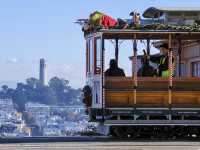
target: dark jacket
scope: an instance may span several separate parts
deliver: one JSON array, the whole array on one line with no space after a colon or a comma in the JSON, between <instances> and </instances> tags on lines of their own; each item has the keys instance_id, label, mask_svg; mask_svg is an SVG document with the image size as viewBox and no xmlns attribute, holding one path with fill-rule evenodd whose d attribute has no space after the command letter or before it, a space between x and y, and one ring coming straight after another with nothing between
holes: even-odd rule
<instances>
[{"instance_id":1,"label":"dark jacket","mask_svg":"<svg viewBox=\"0 0 200 150\"><path fill-rule=\"evenodd\" d=\"M112 69L110 68L106 70L105 75L106 76L125 76L125 74L123 70L119 68Z\"/></svg>"},{"instance_id":2,"label":"dark jacket","mask_svg":"<svg viewBox=\"0 0 200 150\"><path fill-rule=\"evenodd\" d=\"M168 62L169 59L167 54L167 56L165 55L155 55L150 57L150 61L159 65L158 67L159 71L159 76L161 76L162 72L163 71L164 71L168 70L169 60ZM174 63L174 58L172 58L172 62Z\"/></svg>"}]
</instances>

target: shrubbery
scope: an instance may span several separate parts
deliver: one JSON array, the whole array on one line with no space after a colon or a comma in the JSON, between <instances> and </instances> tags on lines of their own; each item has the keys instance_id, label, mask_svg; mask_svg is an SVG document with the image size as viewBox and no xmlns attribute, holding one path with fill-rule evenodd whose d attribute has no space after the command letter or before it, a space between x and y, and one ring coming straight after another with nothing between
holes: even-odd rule
<instances>
[{"instance_id":1,"label":"shrubbery","mask_svg":"<svg viewBox=\"0 0 200 150\"><path fill-rule=\"evenodd\" d=\"M19 112L23 112L25 109L25 103L30 102L36 102L49 105L77 105L81 104L80 95L81 97L81 89L75 89L70 86L68 80L63 79L56 77L54 77L50 79L48 86L44 86L40 84L39 80L35 78L30 78L26 79L26 83L18 83L16 88L14 89L10 88L6 85L3 85L1 90L0 91L0 98L11 98L16 108Z\"/></svg>"}]
</instances>

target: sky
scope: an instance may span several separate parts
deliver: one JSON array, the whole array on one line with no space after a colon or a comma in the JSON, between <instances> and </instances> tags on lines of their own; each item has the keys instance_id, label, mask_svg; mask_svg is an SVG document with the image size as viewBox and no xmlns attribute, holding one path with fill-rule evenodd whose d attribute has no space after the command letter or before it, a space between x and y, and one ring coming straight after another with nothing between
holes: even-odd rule
<instances>
[{"instance_id":1,"label":"sky","mask_svg":"<svg viewBox=\"0 0 200 150\"><path fill-rule=\"evenodd\" d=\"M78 18L87 18L90 13L96 10L98 10L116 18L130 18L129 13L134 10L136 10L141 13L147 8L152 6L186 7L195 7L200 6L200 0L0 0L0 53L1 51L0 60L0 83L9 83L24 82L26 78L33 77L39 78L39 58L46 58L48 79L54 76L57 76L69 80L72 87L78 88L83 86L85 82L85 41L80 26L74 23ZM128 50L123 52L121 49L120 55L123 59L121 65L123 67L129 63L128 56L131 55ZM126 45L122 47L125 49Z\"/></svg>"}]
</instances>

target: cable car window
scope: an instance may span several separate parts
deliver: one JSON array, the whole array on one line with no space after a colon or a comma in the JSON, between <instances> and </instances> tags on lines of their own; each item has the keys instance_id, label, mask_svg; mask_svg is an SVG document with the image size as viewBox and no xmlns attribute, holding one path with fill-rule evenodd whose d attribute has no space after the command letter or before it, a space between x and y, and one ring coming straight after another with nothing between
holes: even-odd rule
<instances>
[{"instance_id":1,"label":"cable car window","mask_svg":"<svg viewBox=\"0 0 200 150\"><path fill-rule=\"evenodd\" d=\"M180 65L181 69L180 75L181 77L185 77L186 75L186 67L185 63L181 63Z\"/></svg>"},{"instance_id":2,"label":"cable car window","mask_svg":"<svg viewBox=\"0 0 200 150\"><path fill-rule=\"evenodd\" d=\"M93 40L92 37L89 41L89 53L90 51L89 55L90 59L89 58L89 63L90 69L89 70L91 74L93 70L93 61L94 63L93 58L94 58L93 55L94 55L93 50Z\"/></svg>"},{"instance_id":3,"label":"cable car window","mask_svg":"<svg viewBox=\"0 0 200 150\"><path fill-rule=\"evenodd\" d=\"M200 77L200 62L193 62L192 65L192 76L195 77Z\"/></svg>"},{"instance_id":4,"label":"cable car window","mask_svg":"<svg viewBox=\"0 0 200 150\"><path fill-rule=\"evenodd\" d=\"M95 48L96 52L96 56L95 69L95 73L99 74L101 70L101 39L100 38L96 38Z\"/></svg>"},{"instance_id":5,"label":"cable car window","mask_svg":"<svg viewBox=\"0 0 200 150\"><path fill-rule=\"evenodd\" d=\"M86 45L86 74L88 74L90 70L90 66L89 61L90 57L89 59L89 49L90 43L89 45L89 40L87 40Z\"/></svg>"}]
</instances>

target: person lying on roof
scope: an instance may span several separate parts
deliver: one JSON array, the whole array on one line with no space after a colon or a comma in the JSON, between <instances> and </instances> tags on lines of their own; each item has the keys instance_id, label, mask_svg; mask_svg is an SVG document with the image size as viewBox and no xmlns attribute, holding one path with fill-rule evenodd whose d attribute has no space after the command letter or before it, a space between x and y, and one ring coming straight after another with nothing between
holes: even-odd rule
<instances>
[{"instance_id":1,"label":"person lying on roof","mask_svg":"<svg viewBox=\"0 0 200 150\"><path fill-rule=\"evenodd\" d=\"M111 59L110 61L110 65L109 69L106 70L105 75L106 76L125 76L124 70L118 67L118 65L115 59Z\"/></svg>"},{"instance_id":2,"label":"person lying on roof","mask_svg":"<svg viewBox=\"0 0 200 150\"><path fill-rule=\"evenodd\" d=\"M118 26L124 28L128 26L128 25L125 21L121 19L117 19L117 20L103 13L96 11L92 13L91 12L89 19L89 24L95 26L102 26L106 28L114 27Z\"/></svg>"}]
</instances>

